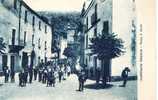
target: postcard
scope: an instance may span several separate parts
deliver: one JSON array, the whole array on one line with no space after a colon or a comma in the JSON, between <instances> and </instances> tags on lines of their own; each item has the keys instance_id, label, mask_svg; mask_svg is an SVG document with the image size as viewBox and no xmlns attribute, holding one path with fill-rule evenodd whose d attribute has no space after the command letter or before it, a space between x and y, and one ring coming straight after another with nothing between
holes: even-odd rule
<instances>
[{"instance_id":1,"label":"postcard","mask_svg":"<svg viewBox=\"0 0 158 100\"><path fill-rule=\"evenodd\" d=\"M0 100L156 100L156 17L155 0L0 0Z\"/></svg>"}]
</instances>

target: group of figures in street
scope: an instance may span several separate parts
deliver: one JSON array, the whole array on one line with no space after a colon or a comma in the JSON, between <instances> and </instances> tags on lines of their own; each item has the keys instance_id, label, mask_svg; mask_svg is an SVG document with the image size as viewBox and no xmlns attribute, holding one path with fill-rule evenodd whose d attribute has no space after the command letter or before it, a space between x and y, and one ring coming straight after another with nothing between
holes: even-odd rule
<instances>
[{"instance_id":1,"label":"group of figures in street","mask_svg":"<svg viewBox=\"0 0 158 100\"><path fill-rule=\"evenodd\" d=\"M45 64L42 59L41 62L38 66L37 66L34 68L29 67L23 68L23 70L19 72L19 86L23 87L26 86L27 83L32 83L33 79L35 81L38 79L39 82L41 82L47 86L51 86L55 87L56 79L58 78L60 84L61 80L66 80L66 77L69 77L71 73L71 69L70 66L62 64L60 65L55 66L54 64L53 66L50 64ZM76 74L77 74L79 83L79 91L83 91L84 89L84 84L89 77L88 76L88 72L84 69L80 69L82 70L78 70ZM5 80L4 80L6 84L9 80L10 77L12 82L16 81L14 79L15 72L14 74L9 71L8 67L4 67L4 72ZM121 87L126 87L126 85L128 78L128 74L130 71L131 70L127 67L125 67L121 74L121 76L123 80L123 85L122 83ZM98 84L100 80L99 76L98 75L99 72L97 72L95 78L96 76L96 83Z\"/></svg>"},{"instance_id":2,"label":"group of figures in street","mask_svg":"<svg viewBox=\"0 0 158 100\"><path fill-rule=\"evenodd\" d=\"M37 81L44 83L42 84L47 84L47 86L51 86L55 87L56 79L58 78L60 84L61 80L66 80L66 77L70 76L71 71L70 66L64 65L63 64L56 66L57 65L48 64L44 63L42 59L41 62L39 65L34 68L30 67L26 67L21 70L18 75L19 77L19 86L23 87L26 86L27 83L32 83L33 79L34 81L39 80ZM11 77L13 76L10 76L10 72L8 68L7 66L6 69L4 71L5 80L4 80L6 84L9 80L9 77Z\"/></svg>"},{"instance_id":3,"label":"group of figures in street","mask_svg":"<svg viewBox=\"0 0 158 100\"><path fill-rule=\"evenodd\" d=\"M77 74L78 75L79 87L78 91L83 91L84 89L84 84L88 78L88 76L87 71L82 69L83 70L79 70ZM123 81L122 85L119 86L122 87L126 87L127 82L128 78L128 74L130 71L131 70L127 67L125 67L121 73L121 77ZM100 78L97 77L101 77L100 76L99 72L100 74L99 70L96 74L95 79L96 77L96 84L99 84Z\"/></svg>"}]
</instances>

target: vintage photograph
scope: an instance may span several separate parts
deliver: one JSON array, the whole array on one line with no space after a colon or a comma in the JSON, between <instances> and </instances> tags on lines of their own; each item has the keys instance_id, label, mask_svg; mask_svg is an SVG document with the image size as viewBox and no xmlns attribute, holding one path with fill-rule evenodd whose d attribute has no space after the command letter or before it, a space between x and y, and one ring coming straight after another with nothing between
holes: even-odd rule
<instances>
[{"instance_id":1,"label":"vintage photograph","mask_svg":"<svg viewBox=\"0 0 158 100\"><path fill-rule=\"evenodd\" d=\"M138 25L137 6L136 0L0 0L0 100L138 100L138 82L142 77L138 80L138 75L141 75L140 71L144 71L139 67L138 58L141 52L139 48L143 45L138 45L138 38L140 38L140 31L141 25Z\"/></svg>"}]
</instances>

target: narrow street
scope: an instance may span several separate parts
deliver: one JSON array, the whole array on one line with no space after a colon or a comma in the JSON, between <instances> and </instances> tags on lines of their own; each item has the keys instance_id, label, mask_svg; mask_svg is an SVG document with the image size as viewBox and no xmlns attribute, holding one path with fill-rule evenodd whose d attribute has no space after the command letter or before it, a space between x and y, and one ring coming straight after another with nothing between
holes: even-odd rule
<instances>
[{"instance_id":1,"label":"narrow street","mask_svg":"<svg viewBox=\"0 0 158 100\"><path fill-rule=\"evenodd\" d=\"M77 76L73 75L70 76L70 77L60 83L57 82L56 87L46 87L46 84L43 84L35 81L34 80L32 84L27 84L27 86L25 87L19 87L18 85L17 76L16 79L16 83L7 83L0 86L0 100L137 100L136 98L137 96L132 94L136 94L137 92L136 81L129 81L126 88L118 86L122 83L118 82L113 82L112 84L114 85L110 88L106 89L95 89L93 85L96 82L89 80L87 80L85 85L85 89L84 92L81 92L77 91L78 87L78 83ZM2 83L2 76L0 82Z\"/></svg>"}]
</instances>

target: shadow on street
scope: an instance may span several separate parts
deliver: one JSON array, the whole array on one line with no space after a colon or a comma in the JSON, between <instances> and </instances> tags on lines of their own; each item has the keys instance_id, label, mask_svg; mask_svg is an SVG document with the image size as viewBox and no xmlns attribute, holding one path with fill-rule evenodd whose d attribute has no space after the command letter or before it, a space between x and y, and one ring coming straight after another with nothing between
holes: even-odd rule
<instances>
[{"instance_id":1,"label":"shadow on street","mask_svg":"<svg viewBox=\"0 0 158 100\"><path fill-rule=\"evenodd\" d=\"M3 84L0 84L1 87Z\"/></svg>"},{"instance_id":2,"label":"shadow on street","mask_svg":"<svg viewBox=\"0 0 158 100\"><path fill-rule=\"evenodd\" d=\"M87 84L83 87L90 89L97 89L95 90L104 89L109 89L113 87L115 85L109 84L108 83L105 87L103 84L99 84L93 83L95 84Z\"/></svg>"}]
</instances>

